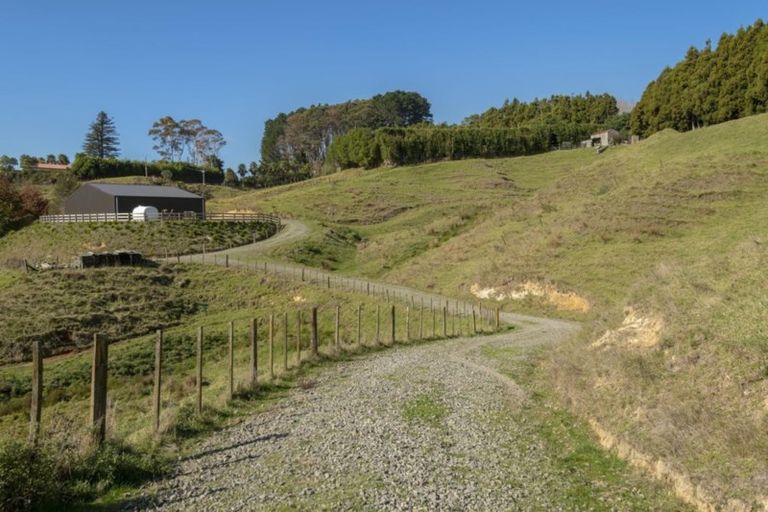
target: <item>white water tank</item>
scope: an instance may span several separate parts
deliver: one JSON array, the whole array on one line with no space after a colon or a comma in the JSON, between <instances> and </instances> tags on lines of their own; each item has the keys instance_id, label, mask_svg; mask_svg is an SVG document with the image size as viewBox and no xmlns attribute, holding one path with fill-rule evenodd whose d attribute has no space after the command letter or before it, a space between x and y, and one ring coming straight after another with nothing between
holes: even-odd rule
<instances>
[{"instance_id":1,"label":"white water tank","mask_svg":"<svg viewBox=\"0 0 768 512\"><path fill-rule=\"evenodd\" d=\"M142 222L147 221L157 221L160 217L159 212L156 207L150 206L138 206L133 209L131 218L134 221Z\"/></svg>"}]
</instances>

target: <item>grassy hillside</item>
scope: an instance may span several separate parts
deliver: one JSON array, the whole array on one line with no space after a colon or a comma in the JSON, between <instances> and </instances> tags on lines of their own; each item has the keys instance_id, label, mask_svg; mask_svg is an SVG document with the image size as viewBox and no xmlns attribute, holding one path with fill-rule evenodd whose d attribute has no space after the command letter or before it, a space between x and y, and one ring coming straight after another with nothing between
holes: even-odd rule
<instances>
[{"instance_id":1,"label":"grassy hillside","mask_svg":"<svg viewBox=\"0 0 768 512\"><path fill-rule=\"evenodd\" d=\"M4 304L0 312L0 362L15 361L30 358L29 346L32 340L39 340L47 354L53 354L90 346L93 332L103 332L114 340L126 339L151 332L156 329L173 325L202 308L202 303L187 291L189 280L184 273L171 267L157 268L128 268L50 271L25 275L15 272L0 273L0 303Z\"/></svg>"},{"instance_id":2,"label":"grassy hillside","mask_svg":"<svg viewBox=\"0 0 768 512\"><path fill-rule=\"evenodd\" d=\"M146 270L126 269L50 272L29 276L0 272L0 300L11 299L51 315L79 315L81 310L98 312L121 325L105 323L84 325L82 330L107 332L127 338L109 347L109 444L100 452L94 452L87 443L90 433L87 427L92 356L90 351L45 360L44 401L41 454L25 450L20 442L27 437L32 373L29 364L0 366L0 505L30 500L59 504L91 499L112 488L119 495L121 485L139 485L164 470L182 453L184 441L234 423L270 404L293 386L313 387L311 369L323 360L333 360L367 350L376 350L376 307L385 312L389 304L383 299L300 282L293 282L251 271L185 263ZM153 381L155 335L137 335L140 328L149 328L152 322L165 323L164 344L161 440L152 434L150 399ZM196 327L205 326L204 411L199 417L194 409ZM259 319L259 390L254 390L246 384L249 360L248 322L253 318ZM236 393L233 401L227 401L227 333L229 320L235 324L234 365ZM3 340L36 326L22 319L6 324L23 309L14 305L0 320ZM309 357L311 304L319 306L318 319L321 360ZM274 380L269 378L268 316L275 313ZM296 370L297 310L302 310L302 372ZM338 354L333 347L336 305L341 310L340 335L346 351ZM180 323L166 322L174 311L174 301L189 307ZM365 347L353 346L357 338L357 307L362 305L362 337ZM283 322L287 311L289 320L287 358L283 345L286 335ZM397 324L397 340L406 340L404 321ZM137 300L135 310L125 307L133 298ZM289 371L283 371L283 361L288 361ZM382 318L382 332L388 324L386 318ZM70 297L76 290L82 297ZM152 293L141 302L141 295Z\"/></svg>"},{"instance_id":3,"label":"grassy hillside","mask_svg":"<svg viewBox=\"0 0 768 512\"><path fill-rule=\"evenodd\" d=\"M23 258L34 263L59 261L64 263L87 251L137 250L146 256L163 256L167 254L203 252L203 244L210 251L246 244L267 236L274 230L272 225L254 222L151 222L46 224L38 222L32 225L0 238L0 266L18 268Z\"/></svg>"},{"instance_id":4,"label":"grassy hillside","mask_svg":"<svg viewBox=\"0 0 768 512\"><path fill-rule=\"evenodd\" d=\"M700 484L722 502L738 497L749 504L764 494L768 480L768 424L768 315L768 281L764 270L768 255L768 226L762 221L768 214L768 116L762 115L682 134L666 130L637 145L613 148L600 156L584 149L525 158L441 163L416 167L346 172L300 184L214 201L219 207L258 207L308 219L318 228L312 239L280 252L284 257L457 295L499 298L506 309L540 311L588 320L583 337L559 348L551 357L546 374L571 406L651 456L663 459L674 470L690 474L693 489Z\"/></svg>"}]
</instances>

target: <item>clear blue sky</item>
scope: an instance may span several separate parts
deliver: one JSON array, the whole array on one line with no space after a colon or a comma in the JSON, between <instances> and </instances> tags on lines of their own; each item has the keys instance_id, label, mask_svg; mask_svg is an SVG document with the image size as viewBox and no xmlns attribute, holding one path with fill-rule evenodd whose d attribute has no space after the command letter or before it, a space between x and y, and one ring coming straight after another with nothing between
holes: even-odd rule
<instances>
[{"instance_id":1,"label":"clear blue sky","mask_svg":"<svg viewBox=\"0 0 768 512\"><path fill-rule=\"evenodd\" d=\"M698 46L768 15L765 0L718 1L572 2L410 0L376 1L172 1L0 0L0 66L0 155L69 153L79 152L86 129L99 110L105 110L116 119L124 158L155 158L147 130L158 117L197 118L222 132L229 143L221 154L228 166L257 159L264 121L280 112L315 103L334 103L396 89L417 90L431 100L435 121L456 122L511 98L530 99L556 93L609 92L623 99L638 100L646 84L665 67L681 59L689 45Z\"/></svg>"}]
</instances>

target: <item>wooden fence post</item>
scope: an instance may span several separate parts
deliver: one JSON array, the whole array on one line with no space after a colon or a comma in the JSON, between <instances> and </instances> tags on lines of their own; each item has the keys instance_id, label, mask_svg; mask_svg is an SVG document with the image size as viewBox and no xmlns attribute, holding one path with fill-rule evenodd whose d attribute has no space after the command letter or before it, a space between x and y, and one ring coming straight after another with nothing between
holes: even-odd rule
<instances>
[{"instance_id":1,"label":"wooden fence post","mask_svg":"<svg viewBox=\"0 0 768 512\"><path fill-rule=\"evenodd\" d=\"M229 268L229 254L225 254L225 268Z\"/></svg>"},{"instance_id":2,"label":"wooden fence post","mask_svg":"<svg viewBox=\"0 0 768 512\"><path fill-rule=\"evenodd\" d=\"M432 338L436 338L436 310L435 310L433 305L431 305L432 319Z\"/></svg>"},{"instance_id":3,"label":"wooden fence post","mask_svg":"<svg viewBox=\"0 0 768 512\"><path fill-rule=\"evenodd\" d=\"M202 415L202 391L203 369L203 353L204 331L203 327L199 325L197 335L196 371L196 410L198 415Z\"/></svg>"},{"instance_id":4,"label":"wooden fence post","mask_svg":"<svg viewBox=\"0 0 768 512\"><path fill-rule=\"evenodd\" d=\"M154 382L153 397L153 430L156 436L159 432L160 428L161 399L162 381L162 361L163 339L163 330L157 330L155 349Z\"/></svg>"},{"instance_id":5,"label":"wooden fence post","mask_svg":"<svg viewBox=\"0 0 768 512\"><path fill-rule=\"evenodd\" d=\"M250 372L249 379L251 388L255 389L258 383L258 352L257 348L258 336L258 323L257 319L253 318L250 321L249 337L250 349Z\"/></svg>"},{"instance_id":6,"label":"wooden fence post","mask_svg":"<svg viewBox=\"0 0 768 512\"><path fill-rule=\"evenodd\" d=\"M33 447L37 445L40 431L43 391L43 364L39 341L32 342L32 385L31 396L30 419L29 444Z\"/></svg>"},{"instance_id":7,"label":"wooden fence post","mask_svg":"<svg viewBox=\"0 0 768 512\"><path fill-rule=\"evenodd\" d=\"M340 349L340 306L338 305L336 306L335 325L335 348L338 352Z\"/></svg>"},{"instance_id":8,"label":"wooden fence post","mask_svg":"<svg viewBox=\"0 0 768 512\"><path fill-rule=\"evenodd\" d=\"M477 334L477 329L476 312L474 306L472 309L472 326L473 334Z\"/></svg>"},{"instance_id":9,"label":"wooden fence post","mask_svg":"<svg viewBox=\"0 0 768 512\"><path fill-rule=\"evenodd\" d=\"M317 319L318 307L313 305L311 315L311 350L314 357L319 357L319 350L318 346L319 342L318 337L318 323Z\"/></svg>"},{"instance_id":10,"label":"wooden fence post","mask_svg":"<svg viewBox=\"0 0 768 512\"><path fill-rule=\"evenodd\" d=\"M288 327L289 329L288 320L288 311L286 310L284 314L284 345L283 350L284 348L283 361L283 370L286 371L288 370L288 363L289 341L289 334Z\"/></svg>"},{"instance_id":11,"label":"wooden fence post","mask_svg":"<svg viewBox=\"0 0 768 512\"><path fill-rule=\"evenodd\" d=\"M100 445L104 442L106 431L107 395L108 342L106 337L96 333L93 337L93 358L92 369L91 398L90 402L91 408L91 423L93 430L93 439L96 444Z\"/></svg>"},{"instance_id":12,"label":"wooden fence post","mask_svg":"<svg viewBox=\"0 0 768 512\"><path fill-rule=\"evenodd\" d=\"M376 310L376 344L377 346L380 342L380 307L377 303Z\"/></svg>"},{"instance_id":13,"label":"wooden fence post","mask_svg":"<svg viewBox=\"0 0 768 512\"><path fill-rule=\"evenodd\" d=\"M394 345L396 341L396 329L395 306L394 303L391 307L391 343Z\"/></svg>"},{"instance_id":14,"label":"wooden fence post","mask_svg":"<svg viewBox=\"0 0 768 512\"><path fill-rule=\"evenodd\" d=\"M495 330L498 331L500 330L500 309L501 308L497 307L495 313Z\"/></svg>"},{"instance_id":15,"label":"wooden fence post","mask_svg":"<svg viewBox=\"0 0 768 512\"><path fill-rule=\"evenodd\" d=\"M270 313L269 322L269 369L270 379L274 379L274 313Z\"/></svg>"},{"instance_id":16,"label":"wooden fence post","mask_svg":"<svg viewBox=\"0 0 768 512\"><path fill-rule=\"evenodd\" d=\"M297 327L296 350L296 359L297 367L300 367L301 363L301 341L302 319L301 311L299 308L297 311Z\"/></svg>"},{"instance_id":17,"label":"wooden fence post","mask_svg":"<svg viewBox=\"0 0 768 512\"><path fill-rule=\"evenodd\" d=\"M234 396L234 322L230 320L228 327L228 367L227 398L230 402Z\"/></svg>"},{"instance_id":18,"label":"wooden fence post","mask_svg":"<svg viewBox=\"0 0 768 512\"><path fill-rule=\"evenodd\" d=\"M305 270L303 267L301 270L301 281L304 282L305 280Z\"/></svg>"},{"instance_id":19,"label":"wooden fence post","mask_svg":"<svg viewBox=\"0 0 768 512\"><path fill-rule=\"evenodd\" d=\"M406 342L410 341L410 306L406 306L406 333L405 338Z\"/></svg>"},{"instance_id":20,"label":"wooden fence post","mask_svg":"<svg viewBox=\"0 0 768 512\"><path fill-rule=\"evenodd\" d=\"M357 342L358 346L362 344L362 305L358 305L357 312Z\"/></svg>"}]
</instances>

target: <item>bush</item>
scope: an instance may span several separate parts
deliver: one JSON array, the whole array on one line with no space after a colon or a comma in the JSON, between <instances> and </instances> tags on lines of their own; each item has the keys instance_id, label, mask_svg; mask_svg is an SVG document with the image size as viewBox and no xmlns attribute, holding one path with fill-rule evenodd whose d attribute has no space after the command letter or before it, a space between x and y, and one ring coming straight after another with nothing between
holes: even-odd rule
<instances>
[{"instance_id":1,"label":"bush","mask_svg":"<svg viewBox=\"0 0 768 512\"><path fill-rule=\"evenodd\" d=\"M58 509L63 505L88 501L117 485L138 483L160 476L169 469L170 463L162 457L157 449L149 446L141 450L135 449L114 441L107 442L99 449L90 448L84 451L70 441L67 445L42 445L35 450L26 444L9 440L0 446L0 511L20 511L46 509Z\"/></svg>"},{"instance_id":2,"label":"bush","mask_svg":"<svg viewBox=\"0 0 768 512\"><path fill-rule=\"evenodd\" d=\"M0 446L0 510L9 511L18 511L39 509L61 495L61 488L56 469L56 465L47 452L38 453L25 444L14 441L10 441Z\"/></svg>"}]
</instances>

